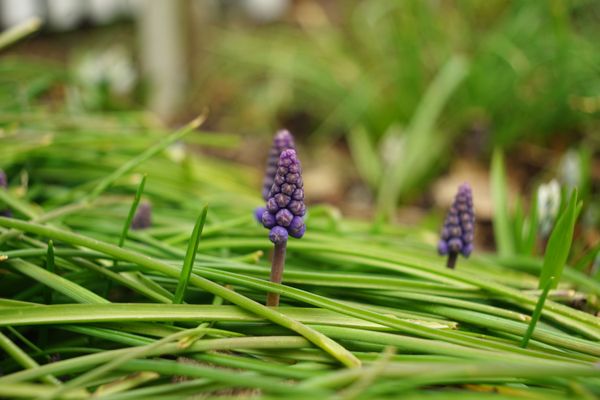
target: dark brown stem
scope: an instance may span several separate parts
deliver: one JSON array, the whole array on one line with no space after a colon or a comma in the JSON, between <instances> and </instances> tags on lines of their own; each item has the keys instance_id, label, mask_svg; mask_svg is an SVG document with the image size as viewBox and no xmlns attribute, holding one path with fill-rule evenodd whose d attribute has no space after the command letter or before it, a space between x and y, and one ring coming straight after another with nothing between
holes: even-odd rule
<instances>
[{"instance_id":1,"label":"dark brown stem","mask_svg":"<svg viewBox=\"0 0 600 400\"><path fill-rule=\"evenodd\" d=\"M447 267L454 270L456 262L458 254L459 253L454 252L450 252L448 256L447 263Z\"/></svg>"},{"instance_id":2,"label":"dark brown stem","mask_svg":"<svg viewBox=\"0 0 600 400\"><path fill-rule=\"evenodd\" d=\"M282 282L283 273L285 264L286 246L287 242L279 244L275 244L272 262L271 276L270 278L271 282L278 283ZM279 305L279 301L280 297L279 293L274 293L270 292L267 296L267 300L266 305L275 307Z\"/></svg>"}]
</instances>

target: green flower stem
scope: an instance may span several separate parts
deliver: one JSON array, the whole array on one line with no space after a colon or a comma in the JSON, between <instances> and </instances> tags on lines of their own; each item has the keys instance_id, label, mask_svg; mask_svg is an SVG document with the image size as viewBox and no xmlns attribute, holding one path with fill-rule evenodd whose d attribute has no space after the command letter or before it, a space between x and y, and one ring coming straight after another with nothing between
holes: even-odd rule
<instances>
[{"instance_id":1,"label":"green flower stem","mask_svg":"<svg viewBox=\"0 0 600 400\"><path fill-rule=\"evenodd\" d=\"M221 297L245 309L272 321L277 324L296 332L327 352L343 364L349 367L354 367L360 365L360 361L348 351L338 344L327 337L302 324L235 292L208 280L193 274L190 277L190 283L213 294ZM0 218L0 226L13 228L28 232L33 233L105 253L121 260L135 263L169 276L179 278L180 270L165 263L114 245L69 232L32 223L5 218Z\"/></svg>"},{"instance_id":2,"label":"green flower stem","mask_svg":"<svg viewBox=\"0 0 600 400\"><path fill-rule=\"evenodd\" d=\"M285 265L285 260L287 242L275 244L274 247L273 257L270 278L271 282L279 284L282 282ZM272 307L276 307L279 305L280 297L279 293L273 292L268 292L267 295L266 305Z\"/></svg>"},{"instance_id":3,"label":"green flower stem","mask_svg":"<svg viewBox=\"0 0 600 400\"><path fill-rule=\"evenodd\" d=\"M454 269L455 267L458 255L458 253L454 252L450 252L448 255L446 266L446 267L450 269Z\"/></svg>"}]
</instances>

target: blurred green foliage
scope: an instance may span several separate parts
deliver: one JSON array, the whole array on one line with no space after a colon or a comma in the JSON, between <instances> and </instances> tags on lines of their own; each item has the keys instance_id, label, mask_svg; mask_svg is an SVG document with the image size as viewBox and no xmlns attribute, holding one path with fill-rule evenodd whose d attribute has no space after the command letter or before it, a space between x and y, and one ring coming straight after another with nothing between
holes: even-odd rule
<instances>
[{"instance_id":1,"label":"blurred green foliage","mask_svg":"<svg viewBox=\"0 0 600 400\"><path fill-rule=\"evenodd\" d=\"M278 24L252 29L229 29L219 32L219 55L223 61L218 73L236 81L242 93L235 93L237 101L231 112L252 118L252 126L271 134L277 123L300 120L298 128L310 134L313 140L333 140L346 135L361 176L374 189L378 188L386 153L396 149L395 169L411 171L410 182L399 184L397 198L405 197L443 166L452 151L435 151L435 147L451 148L462 135L472 135L465 139L478 151L488 152L495 146L507 147L523 140L546 142L556 135L592 135L600 109L600 3L592 1L455 1L451 2L368 0L342 2L335 11L327 13L314 2L295 11L296 24ZM455 57L462 58L469 71L448 97L448 104L441 104L439 119L429 122L432 131L418 133L427 137L425 149L418 140L409 139L412 125L432 84L447 64ZM247 127L248 120L237 121Z\"/></svg>"}]
</instances>

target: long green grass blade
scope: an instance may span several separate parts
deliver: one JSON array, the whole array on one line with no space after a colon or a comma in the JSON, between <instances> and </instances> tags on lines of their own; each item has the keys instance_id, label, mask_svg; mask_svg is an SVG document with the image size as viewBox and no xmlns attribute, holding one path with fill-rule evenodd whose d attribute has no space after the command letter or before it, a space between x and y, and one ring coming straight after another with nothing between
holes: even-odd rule
<instances>
[{"instance_id":1,"label":"long green grass blade","mask_svg":"<svg viewBox=\"0 0 600 400\"><path fill-rule=\"evenodd\" d=\"M189 281L194 285L238 305L243 308L262 316L275 323L295 331L328 353L346 366L353 367L360 365L360 361L351 353L343 347L326 336L274 310L264 306L246 297L206 279L192 274ZM105 253L121 260L136 263L145 267L178 279L181 273L180 269L138 253L94 239L62 230L28 222L0 217L0 226L8 227L45 236Z\"/></svg>"},{"instance_id":2,"label":"long green grass blade","mask_svg":"<svg viewBox=\"0 0 600 400\"><path fill-rule=\"evenodd\" d=\"M193 343L189 348L183 349L176 343L169 343L163 344L158 348L153 349L147 356L155 356L165 354L191 353L221 350L262 349L272 349L301 348L306 346L309 342L298 336L266 336L264 337L250 337L215 339L207 339ZM7 383L12 383L35 379L48 374L59 375L88 370L94 366L108 362L130 352L130 347L114 350L108 350L101 352L72 358L14 373L0 377L0 387Z\"/></svg>"},{"instance_id":3,"label":"long green grass blade","mask_svg":"<svg viewBox=\"0 0 600 400\"><path fill-rule=\"evenodd\" d=\"M85 303L109 303L109 301L87 289L69 280L48 271L31 263L18 259L10 259L5 262L10 264L15 270L29 277L78 302Z\"/></svg>"},{"instance_id":4,"label":"long green grass blade","mask_svg":"<svg viewBox=\"0 0 600 400\"><path fill-rule=\"evenodd\" d=\"M173 300L173 304L181 304L184 298L195 259L198 249L198 247L203 228L205 224L208 211L208 205L203 207L200 215L197 220L190 238L181 272L175 294Z\"/></svg>"},{"instance_id":5,"label":"long green grass blade","mask_svg":"<svg viewBox=\"0 0 600 400\"><path fill-rule=\"evenodd\" d=\"M527 348L529 342L534 332L536 325L540 318L542 314L543 307L549 292L554 283L555 277L551 276L549 280L545 284L545 285L534 310L531 320L529 323L527 330L523 338L521 343L521 347Z\"/></svg>"},{"instance_id":6,"label":"long green grass blade","mask_svg":"<svg viewBox=\"0 0 600 400\"><path fill-rule=\"evenodd\" d=\"M118 179L131 171L138 166L163 150L173 143L200 126L205 120L208 114L204 113L190 122L179 130L175 132L149 148L142 153L123 164L108 176L101 180L85 199L89 202L93 201Z\"/></svg>"},{"instance_id":7,"label":"long green grass blade","mask_svg":"<svg viewBox=\"0 0 600 400\"><path fill-rule=\"evenodd\" d=\"M524 237L523 250L522 254L531 256L535 253L535 249L537 237L538 229L538 208L537 191L535 191L532 196L531 203L529 210L529 216L526 220L526 229Z\"/></svg>"},{"instance_id":8,"label":"long green grass blade","mask_svg":"<svg viewBox=\"0 0 600 400\"><path fill-rule=\"evenodd\" d=\"M160 348L161 346L177 340L183 337L193 334L196 330L192 329L178 332L163 338L147 345L132 348L126 353L119 356L107 363L91 370L71 380L59 388L43 397L48 400L56 398L66 391L79 387L85 388L89 382L99 378L129 361L138 358L143 358Z\"/></svg>"},{"instance_id":9,"label":"long green grass blade","mask_svg":"<svg viewBox=\"0 0 600 400\"><path fill-rule=\"evenodd\" d=\"M54 386L47 384L14 383L7 384L3 384L0 388L0 396L7 398L13 398L38 399L40 398L54 388ZM89 393L84 390L78 390L76 391L70 391L64 394L64 398L67 400L81 400L89 398Z\"/></svg>"},{"instance_id":10,"label":"long green grass blade","mask_svg":"<svg viewBox=\"0 0 600 400\"><path fill-rule=\"evenodd\" d=\"M55 266L54 245L51 239L48 243L46 259L46 268L50 273L55 274L56 269ZM52 291L50 288L46 288L44 296L47 304L52 304Z\"/></svg>"},{"instance_id":11,"label":"long green grass blade","mask_svg":"<svg viewBox=\"0 0 600 400\"><path fill-rule=\"evenodd\" d=\"M135 318L138 321L170 321L193 322L212 321L257 322L265 319L234 306L197 305L177 304L178 305L114 303L105 305L101 304L77 304L42 306L31 306L0 309L0 326L22 326L44 324L59 324L121 322L126 322ZM379 324L365 321L358 318L350 317L318 308L281 307L280 312L292 318L309 324L334 325L380 330L390 330Z\"/></svg>"},{"instance_id":12,"label":"long green grass blade","mask_svg":"<svg viewBox=\"0 0 600 400\"><path fill-rule=\"evenodd\" d=\"M26 203L16 198L6 189L2 188L0 191L0 204L6 205L12 210L25 216L31 219L35 218L39 215L37 210L32 207Z\"/></svg>"},{"instance_id":13,"label":"long green grass blade","mask_svg":"<svg viewBox=\"0 0 600 400\"><path fill-rule=\"evenodd\" d=\"M551 288L555 288L558 284L567 261L571 247L578 210L578 199L577 192L575 189L570 197L569 203L559 217L548 240L545 252L543 265L541 270L538 288L542 289L546 286L551 277L555 278L552 284Z\"/></svg>"},{"instance_id":14,"label":"long green grass blade","mask_svg":"<svg viewBox=\"0 0 600 400\"><path fill-rule=\"evenodd\" d=\"M502 256L511 256L515 254L515 245L512 233L508 204L508 184L506 178L506 172L503 153L500 149L495 149L492 156L491 173L491 186L494 211L493 216L493 222L494 236L498 252Z\"/></svg>"},{"instance_id":15,"label":"long green grass blade","mask_svg":"<svg viewBox=\"0 0 600 400\"><path fill-rule=\"evenodd\" d=\"M13 342L5 335L0 331L0 348L1 348L18 363L25 368L30 369L34 369L39 367L39 364ZM51 375L44 375L41 377L44 382L57 386L61 384L61 383L58 379Z\"/></svg>"},{"instance_id":16,"label":"long green grass blade","mask_svg":"<svg viewBox=\"0 0 600 400\"><path fill-rule=\"evenodd\" d=\"M129 230L142 196L147 178L147 174L144 174L140 182L136 191L134 199L132 203L126 219L123 226L121 234L119 238L118 246L122 247L128 234Z\"/></svg>"}]
</instances>

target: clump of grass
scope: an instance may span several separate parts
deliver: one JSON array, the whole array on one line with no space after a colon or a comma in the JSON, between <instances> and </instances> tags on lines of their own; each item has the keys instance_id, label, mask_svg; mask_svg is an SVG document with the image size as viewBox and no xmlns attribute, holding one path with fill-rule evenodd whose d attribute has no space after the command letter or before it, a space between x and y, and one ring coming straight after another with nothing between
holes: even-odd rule
<instances>
[{"instance_id":1,"label":"clump of grass","mask_svg":"<svg viewBox=\"0 0 600 400\"><path fill-rule=\"evenodd\" d=\"M120 114L118 123L109 115L73 119L57 112L42 119L13 117L21 123L6 126L0 149L0 166L11 176L28 176L28 186L20 188L15 178L0 197L14 211L14 218L0 218L0 346L6 355L0 361L0 397L88 398L95 394L111 399L209 395L246 387L266 397L430 398L486 398L488 393L499 393L505 398L588 398L600 395L600 321L595 315L568 306L573 298L586 295L591 311L599 311L600 285L576 270L563 265L565 250L550 239L546 256L554 262L515 254L474 254L453 271L440 265L432 232L382 223L374 232L370 222L339 217L333 220L329 208L313 206L304 239L287 243L286 284L269 283L270 263L261 256L271 246L250 210L261 201L259 173L207 156L172 157L168 150L174 139L201 144L207 135L192 130L193 124L166 138L137 114ZM143 197L152 203L152 225L142 230L128 229L143 187ZM572 200L554 229L561 241L570 242L578 202ZM275 309L261 305L266 293L278 293L286 304ZM539 285L541 270L553 277L561 276L559 284ZM204 145L228 145L208 138ZM58 129L67 120L70 129ZM175 355L195 361L181 362ZM140 183L139 174L149 177Z\"/></svg>"},{"instance_id":2,"label":"clump of grass","mask_svg":"<svg viewBox=\"0 0 600 400\"><path fill-rule=\"evenodd\" d=\"M440 241L438 243L438 252L442 255L448 255L447 267L453 269L459 254L468 257L472 252L474 247L473 243L474 239L475 215L474 211L473 198L471 187L466 183L460 186L454 201L445 219Z\"/></svg>"}]
</instances>

